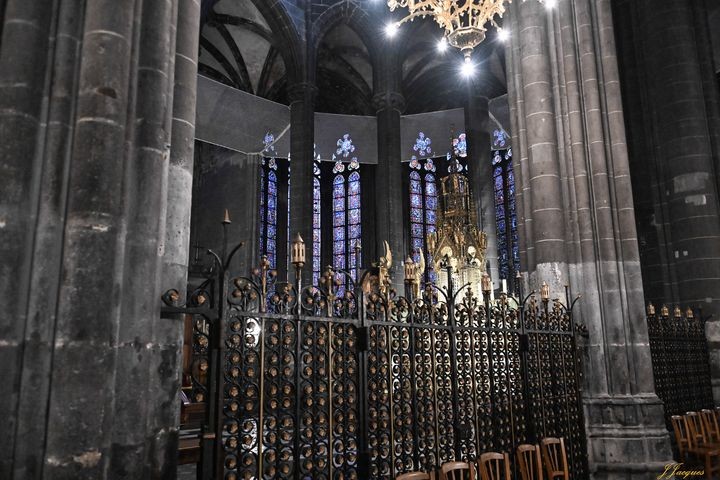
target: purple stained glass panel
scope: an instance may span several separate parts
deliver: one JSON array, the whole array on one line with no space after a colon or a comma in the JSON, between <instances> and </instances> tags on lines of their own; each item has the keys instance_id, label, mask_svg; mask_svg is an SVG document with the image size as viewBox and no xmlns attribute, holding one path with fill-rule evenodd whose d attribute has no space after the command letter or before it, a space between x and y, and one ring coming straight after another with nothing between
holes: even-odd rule
<instances>
[{"instance_id":1,"label":"purple stained glass panel","mask_svg":"<svg viewBox=\"0 0 720 480\"><path fill-rule=\"evenodd\" d=\"M423 239L421 238L413 238L412 241L412 247L418 249L422 249L424 245Z\"/></svg>"},{"instance_id":2,"label":"purple stained glass panel","mask_svg":"<svg viewBox=\"0 0 720 480\"><path fill-rule=\"evenodd\" d=\"M436 224L436 212L434 211L428 210L426 213L426 223L431 224Z\"/></svg>"},{"instance_id":3,"label":"purple stained glass panel","mask_svg":"<svg viewBox=\"0 0 720 480\"><path fill-rule=\"evenodd\" d=\"M344 240L345 238L345 227L343 226L341 227L335 227L333 230L333 238L335 241Z\"/></svg>"},{"instance_id":4,"label":"purple stained glass panel","mask_svg":"<svg viewBox=\"0 0 720 480\"><path fill-rule=\"evenodd\" d=\"M267 237L270 239L275 239L276 237L276 227L273 225L268 225L267 230Z\"/></svg>"},{"instance_id":5,"label":"purple stained glass panel","mask_svg":"<svg viewBox=\"0 0 720 480\"><path fill-rule=\"evenodd\" d=\"M422 237L424 232L423 231L423 225L415 223L411 223L411 235L414 237Z\"/></svg>"},{"instance_id":6,"label":"purple stained glass panel","mask_svg":"<svg viewBox=\"0 0 720 480\"><path fill-rule=\"evenodd\" d=\"M335 198L333 201L333 210L336 212L344 211L345 207L345 199L343 198Z\"/></svg>"},{"instance_id":7,"label":"purple stained glass panel","mask_svg":"<svg viewBox=\"0 0 720 480\"><path fill-rule=\"evenodd\" d=\"M359 224L360 222L360 210L358 209L353 209L349 211L349 223L352 224Z\"/></svg>"},{"instance_id":8,"label":"purple stained glass panel","mask_svg":"<svg viewBox=\"0 0 720 480\"><path fill-rule=\"evenodd\" d=\"M276 224L277 222L277 213L276 209L272 209L267 211L267 222L270 224Z\"/></svg>"},{"instance_id":9,"label":"purple stained glass panel","mask_svg":"<svg viewBox=\"0 0 720 480\"><path fill-rule=\"evenodd\" d=\"M317 242L316 241L313 245L313 256L320 256L321 247L319 243Z\"/></svg>"},{"instance_id":10,"label":"purple stained glass panel","mask_svg":"<svg viewBox=\"0 0 720 480\"><path fill-rule=\"evenodd\" d=\"M343 252L342 254L338 254L334 255L334 265L333 263L334 268L339 269L344 269L345 267L345 256Z\"/></svg>"},{"instance_id":11,"label":"purple stained glass panel","mask_svg":"<svg viewBox=\"0 0 720 480\"><path fill-rule=\"evenodd\" d=\"M333 253L336 255L340 255L345 253L345 243L342 239L341 241L337 241L333 242Z\"/></svg>"},{"instance_id":12,"label":"purple stained glass panel","mask_svg":"<svg viewBox=\"0 0 720 480\"><path fill-rule=\"evenodd\" d=\"M425 191L426 195L431 196L436 196L437 192L436 190L436 186L434 182L428 182L425 187Z\"/></svg>"},{"instance_id":13,"label":"purple stained glass panel","mask_svg":"<svg viewBox=\"0 0 720 480\"><path fill-rule=\"evenodd\" d=\"M350 239L359 239L361 236L361 227L360 223L355 225L350 225L348 230L348 234Z\"/></svg>"},{"instance_id":14,"label":"purple stained glass panel","mask_svg":"<svg viewBox=\"0 0 720 480\"><path fill-rule=\"evenodd\" d=\"M360 191L360 184L359 180L354 180L356 181L351 181L349 184L348 193L351 195L359 195Z\"/></svg>"},{"instance_id":15,"label":"purple stained glass panel","mask_svg":"<svg viewBox=\"0 0 720 480\"><path fill-rule=\"evenodd\" d=\"M433 225L427 225L426 229L428 234L431 234L436 232L436 227Z\"/></svg>"},{"instance_id":16,"label":"purple stained glass panel","mask_svg":"<svg viewBox=\"0 0 720 480\"><path fill-rule=\"evenodd\" d=\"M423 213L422 209L414 208L412 208L410 213L410 217L412 222L417 223L422 223L423 221Z\"/></svg>"},{"instance_id":17,"label":"purple stained glass panel","mask_svg":"<svg viewBox=\"0 0 720 480\"><path fill-rule=\"evenodd\" d=\"M419 180L415 181L416 180L412 180L410 183L410 190L411 194L420 194L422 193L422 189L421 184Z\"/></svg>"},{"instance_id":18,"label":"purple stained glass panel","mask_svg":"<svg viewBox=\"0 0 720 480\"><path fill-rule=\"evenodd\" d=\"M360 196L358 195L351 195L348 199L348 208L353 209L359 209L360 207Z\"/></svg>"},{"instance_id":19,"label":"purple stained glass panel","mask_svg":"<svg viewBox=\"0 0 720 480\"><path fill-rule=\"evenodd\" d=\"M416 208L422 208L422 199L421 195L417 194L411 194L410 198L411 202L411 207Z\"/></svg>"},{"instance_id":20,"label":"purple stained glass panel","mask_svg":"<svg viewBox=\"0 0 720 480\"><path fill-rule=\"evenodd\" d=\"M430 210L436 210L437 208L437 197L427 197L426 202L426 208Z\"/></svg>"},{"instance_id":21,"label":"purple stained glass panel","mask_svg":"<svg viewBox=\"0 0 720 480\"><path fill-rule=\"evenodd\" d=\"M344 226L345 224L345 213L346 212L343 211L339 212L334 212L334 216L333 221L334 226Z\"/></svg>"},{"instance_id":22,"label":"purple stained glass panel","mask_svg":"<svg viewBox=\"0 0 720 480\"><path fill-rule=\"evenodd\" d=\"M269 196L268 199L268 208L271 209L276 209L277 205L275 196Z\"/></svg>"}]
</instances>

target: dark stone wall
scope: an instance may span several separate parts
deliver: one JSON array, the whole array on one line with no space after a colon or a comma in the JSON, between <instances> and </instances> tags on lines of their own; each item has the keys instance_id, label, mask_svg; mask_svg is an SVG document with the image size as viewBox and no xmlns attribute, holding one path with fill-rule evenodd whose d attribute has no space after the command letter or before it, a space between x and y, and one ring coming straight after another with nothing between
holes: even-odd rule
<instances>
[{"instance_id":1,"label":"dark stone wall","mask_svg":"<svg viewBox=\"0 0 720 480\"><path fill-rule=\"evenodd\" d=\"M703 314L718 314L720 309L720 202L718 198L720 179L720 108L712 49L710 22L712 18L704 2L667 1L661 2L615 0L614 5L621 56L623 97L630 142L632 180L637 211L637 226L640 238L643 281L647 300L657 304L672 303L703 309ZM720 327L710 321L707 331L712 350L713 382L716 398L720 398Z\"/></svg>"},{"instance_id":2,"label":"dark stone wall","mask_svg":"<svg viewBox=\"0 0 720 480\"><path fill-rule=\"evenodd\" d=\"M0 48L0 163L2 171L0 183L0 311L0 370L7 387L0 403L5 434L0 438L0 478L174 478L176 462L181 323L159 318L164 263L181 265L183 255L166 243L166 225L177 226L166 218L170 193L189 198L190 192L170 174L170 164L187 164L187 150L170 147L171 142L183 145L172 126L179 121L186 136L193 137L199 4L196 0L71 2L6 0L0 3L3 24ZM174 237L185 237L189 231L179 229ZM189 210L179 215L189 219Z\"/></svg>"}]
</instances>

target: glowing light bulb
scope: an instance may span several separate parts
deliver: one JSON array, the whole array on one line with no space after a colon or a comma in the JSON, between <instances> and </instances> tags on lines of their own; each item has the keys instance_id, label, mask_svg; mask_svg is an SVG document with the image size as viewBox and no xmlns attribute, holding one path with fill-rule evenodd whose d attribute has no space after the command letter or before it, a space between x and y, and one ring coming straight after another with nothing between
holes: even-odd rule
<instances>
[{"instance_id":1,"label":"glowing light bulb","mask_svg":"<svg viewBox=\"0 0 720 480\"><path fill-rule=\"evenodd\" d=\"M461 74L465 77L468 78L472 76L475 72L475 65L471 62L469 58L466 58L462 65L460 69Z\"/></svg>"},{"instance_id":2,"label":"glowing light bulb","mask_svg":"<svg viewBox=\"0 0 720 480\"><path fill-rule=\"evenodd\" d=\"M437 44L437 48L439 52L444 53L447 49L448 45L446 40L444 37L440 39Z\"/></svg>"},{"instance_id":3,"label":"glowing light bulb","mask_svg":"<svg viewBox=\"0 0 720 480\"><path fill-rule=\"evenodd\" d=\"M385 27L385 33L387 37L391 38L395 36L398 32L399 30L399 26L397 23L391 22L393 23L388 23Z\"/></svg>"}]
</instances>

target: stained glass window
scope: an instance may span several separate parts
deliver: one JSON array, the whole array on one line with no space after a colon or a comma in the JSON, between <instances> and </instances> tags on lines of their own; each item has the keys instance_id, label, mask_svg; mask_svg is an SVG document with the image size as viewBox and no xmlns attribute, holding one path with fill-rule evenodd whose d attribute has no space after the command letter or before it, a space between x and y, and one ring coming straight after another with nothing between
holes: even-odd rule
<instances>
[{"instance_id":1,"label":"stained glass window","mask_svg":"<svg viewBox=\"0 0 720 480\"><path fill-rule=\"evenodd\" d=\"M512 163L512 150L509 148L505 150L497 150L492 152L493 177L496 212L497 239L499 267L499 275L501 279L513 279L520 269L519 246L517 224L514 175ZM514 283L509 280L509 284Z\"/></svg>"},{"instance_id":2,"label":"stained glass window","mask_svg":"<svg viewBox=\"0 0 720 480\"><path fill-rule=\"evenodd\" d=\"M428 235L435 232L438 200L436 178L436 168L433 159L419 160L414 155L408 165L409 171L410 219L410 235L413 261L420 262L420 250L424 253L426 261L427 280L436 281L436 273L431 269L432 259L426 247Z\"/></svg>"},{"instance_id":3,"label":"stained glass window","mask_svg":"<svg viewBox=\"0 0 720 480\"><path fill-rule=\"evenodd\" d=\"M312 249L313 285L318 285L321 273L321 193L320 170L316 162L314 166L313 193L313 236Z\"/></svg>"},{"instance_id":4,"label":"stained glass window","mask_svg":"<svg viewBox=\"0 0 720 480\"><path fill-rule=\"evenodd\" d=\"M278 216L278 185L277 164L273 159L263 158L260 170L260 197L259 201L260 235L259 241L260 255L266 255L272 269L277 267Z\"/></svg>"}]
</instances>

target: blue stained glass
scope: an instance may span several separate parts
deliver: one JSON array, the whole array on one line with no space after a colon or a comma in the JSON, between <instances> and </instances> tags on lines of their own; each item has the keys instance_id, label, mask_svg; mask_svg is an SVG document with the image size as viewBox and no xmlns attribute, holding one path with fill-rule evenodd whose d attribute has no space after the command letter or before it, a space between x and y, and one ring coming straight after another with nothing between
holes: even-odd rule
<instances>
[{"instance_id":1,"label":"blue stained glass","mask_svg":"<svg viewBox=\"0 0 720 480\"><path fill-rule=\"evenodd\" d=\"M426 227L428 235L429 234L437 232L436 231L436 227L433 225L429 225Z\"/></svg>"},{"instance_id":2,"label":"blue stained glass","mask_svg":"<svg viewBox=\"0 0 720 480\"><path fill-rule=\"evenodd\" d=\"M348 193L351 195L359 195L360 191L360 182L357 180L351 180L349 184Z\"/></svg>"},{"instance_id":3,"label":"blue stained glass","mask_svg":"<svg viewBox=\"0 0 720 480\"><path fill-rule=\"evenodd\" d=\"M344 192L345 192L344 184L337 185L336 183L333 188L333 198L343 198L345 194Z\"/></svg>"},{"instance_id":4,"label":"blue stained glass","mask_svg":"<svg viewBox=\"0 0 720 480\"><path fill-rule=\"evenodd\" d=\"M268 199L268 208L271 209L276 209L277 205L277 202L276 197L272 196L269 196Z\"/></svg>"},{"instance_id":5,"label":"blue stained glass","mask_svg":"<svg viewBox=\"0 0 720 480\"><path fill-rule=\"evenodd\" d=\"M496 191L498 190L502 191L504 185L503 184L503 180L502 175L496 175L494 178L495 187Z\"/></svg>"},{"instance_id":6,"label":"blue stained glass","mask_svg":"<svg viewBox=\"0 0 720 480\"><path fill-rule=\"evenodd\" d=\"M272 253L267 252L267 258L270 264L270 268L274 269L275 267L276 269L275 257L276 256Z\"/></svg>"},{"instance_id":7,"label":"blue stained glass","mask_svg":"<svg viewBox=\"0 0 720 480\"><path fill-rule=\"evenodd\" d=\"M422 238L413 238L412 241L412 247L415 249L422 249L423 247L423 243L424 243Z\"/></svg>"},{"instance_id":8,"label":"blue stained glass","mask_svg":"<svg viewBox=\"0 0 720 480\"><path fill-rule=\"evenodd\" d=\"M316 242L316 243L313 244L313 256L319 256L320 254L320 244Z\"/></svg>"},{"instance_id":9,"label":"blue stained glass","mask_svg":"<svg viewBox=\"0 0 720 480\"><path fill-rule=\"evenodd\" d=\"M334 217L333 222L334 226L344 226L345 224L345 213L346 212L343 211L339 212L334 212Z\"/></svg>"},{"instance_id":10,"label":"blue stained glass","mask_svg":"<svg viewBox=\"0 0 720 480\"><path fill-rule=\"evenodd\" d=\"M413 208L410 213L410 217L412 222L418 223L422 223L423 219L423 212L421 209Z\"/></svg>"},{"instance_id":11,"label":"blue stained glass","mask_svg":"<svg viewBox=\"0 0 720 480\"><path fill-rule=\"evenodd\" d=\"M360 174L358 172L354 172L348 177L348 181L351 182L359 182L360 178ZM358 186L359 188L359 183Z\"/></svg>"},{"instance_id":12,"label":"blue stained glass","mask_svg":"<svg viewBox=\"0 0 720 480\"><path fill-rule=\"evenodd\" d=\"M361 208L360 207L360 196L358 195L351 195L348 199L348 208L355 209Z\"/></svg>"},{"instance_id":13,"label":"blue stained glass","mask_svg":"<svg viewBox=\"0 0 720 480\"><path fill-rule=\"evenodd\" d=\"M344 240L345 238L345 230L344 226L340 226L342 227L337 227L333 228L333 238L335 241Z\"/></svg>"},{"instance_id":14,"label":"blue stained glass","mask_svg":"<svg viewBox=\"0 0 720 480\"><path fill-rule=\"evenodd\" d=\"M320 224L321 222L320 217L320 213L314 213L313 216L313 226L316 228L320 228Z\"/></svg>"},{"instance_id":15,"label":"blue stained glass","mask_svg":"<svg viewBox=\"0 0 720 480\"><path fill-rule=\"evenodd\" d=\"M428 210L426 213L426 223L431 224L435 224L436 222L436 212L434 211Z\"/></svg>"},{"instance_id":16,"label":"blue stained glass","mask_svg":"<svg viewBox=\"0 0 720 480\"><path fill-rule=\"evenodd\" d=\"M426 200L426 208L430 210L436 210L437 208L437 197L428 197Z\"/></svg>"},{"instance_id":17,"label":"blue stained glass","mask_svg":"<svg viewBox=\"0 0 720 480\"><path fill-rule=\"evenodd\" d=\"M345 209L345 199L343 198L335 198L333 201L333 209L335 212L344 211Z\"/></svg>"},{"instance_id":18,"label":"blue stained glass","mask_svg":"<svg viewBox=\"0 0 720 480\"><path fill-rule=\"evenodd\" d=\"M342 241L335 241L333 244L333 253L336 255L344 254L345 250L345 242L341 240Z\"/></svg>"},{"instance_id":19,"label":"blue stained glass","mask_svg":"<svg viewBox=\"0 0 720 480\"><path fill-rule=\"evenodd\" d=\"M265 209L263 208L261 208L260 213L260 219L261 223L264 223L265 219Z\"/></svg>"},{"instance_id":20,"label":"blue stained glass","mask_svg":"<svg viewBox=\"0 0 720 480\"><path fill-rule=\"evenodd\" d=\"M504 204L504 201L503 194L502 190L496 190L495 195L495 201L496 205L500 206Z\"/></svg>"},{"instance_id":21,"label":"blue stained glass","mask_svg":"<svg viewBox=\"0 0 720 480\"><path fill-rule=\"evenodd\" d=\"M505 218L505 210L504 205L500 204L496 206L496 217L499 218Z\"/></svg>"},{"instance_id":22,"label":"blue stained glass","mask_svg":"<svg viewBox=\"0 0 720 480\"><path fill-rule=\"evenodd\" d=\"M275 239L268 238L267 241L267 246L268 254L273 253L276 251L276 244Z\"/></svg>"},{"instance_id":23,"label":"blue stained glass","mask_svg":"<svg viewBox=\"0 0 720 480\"><path fill-rule=\"evenodd\" d=\"M422 208L422 199L420 195L416 194L411 194L411 207L416 208Z\"/></svg>"},{"instance_id":24,"label":"blue stained glass","mask_svg":"<svg viewBox=\"0 0 720 480\"><path fill-rule=\"evenodd\" d=\"M509 166L507 171L508 183L510 185L514 185L515 182L513 169Z\"/></svg>"},{"instance_id":25,"label":"blue stained glass","mask_svg":"<svg viewBox=\"0 0 720 480\"><path fill-rule=\"evenodd\" d=\"M421 185L419 180L415 181L416 180L411 180L410 185L410 190L411 194L418 194L422 193L422 190Z\"/></svg>"},{"instance_id":26,"label":"blue stained glass","mask_svg":"<svg viewBox=\"0 0 720 480\"><path fill-rule=\"evenodd\" d=\"M267 211L267 222L271 224L276 224L277 222L277 213L276 209L272 209Z\"/></svg>"},{"instance_id":27,"label":"blue stained glass","mask_svg":"<svg viewBox=\"0 0 720 480\"><path fill-rule=\"evenodd\" d=\"M428 173L425 177L425 181L429 184L432 183L434 187L435 177L433 174Z\"/></svg>"},{"instance_id":28,"label":"blue stained glass","mask_svg":"<svg viewBox=\"0 0 720 480\"><path fill-rule=\"evenodd\" d=\"M411 180L415 180L419 181L420 179L421 178L419 173L415 171L411 171L410 176Z\"/></svg>"},{"instance_id":29,"label":"blue stained glass","mask_svg":"<svg viewBox=\"0 0 720 480\"><path fill-rule=\"evenodd\" d=\"M276 237L276 227L273 225L268 225L267 230L267 237L270 239L275 239Z\"/></svg>"},{"instance_id":30,"label":"blue stained glass","mask_svg":"<svg viewBox=\"0 0 720 480\"><path fill-rule=\"evenodd\" d=\"M504 217L500 217L503 219L498 220L497 223L497 228L501 235L505 237L506 225Z\"/></svg>"},{"instance_id":31,"label":"blue stained glass","mask_svg":"<svg viewBox=\"0 0 720 480\"><path fill-rule=\"evenodd\" d=\"M359 224L360 222L360 210L358 209L353 209L349 211L349 223L352 224Z\"/></svg>"},{"instance_id":32,"label":"blue stained glass","mask_svg":"<svg viewBox=\"0 0 720 480\"><path fill-rule=\"evenodd\" d=\"M342 254L338 254L334 255L334 265L333 263L334 268L339 269L344 269L345 267L345 258L344 251Z\"/></svg>"},{"instance_id":33,"label":"blue stained glass","mask_svg":"<svg viewBox=\"0 0 720 480\"><path fill-rule=\"evenodd\" d=\"M411 223L411 233L413 237L422 237L423 235L423 225L415 223Z\"/></svg>"},{"instance_id":34,"label":"blue stained glass","mask_svg":"<svg viewBox=\"0 0 720 480\"><path fill-rule=\"evenodd\" d=\"M349 228L348 234L350 239L359 239L361 236L361 227L360 223L355 225L350 225Z\"/></svg>"},{"instance_id":35,"label":"blue stained glass","mask_svg":"<svg viewBox=\"0 0 720 480\"><path fill-rule=\"evenodd\" d=\"M416 250L414 252L413 250L412 258L414 262L419 263L420 261L420 252Z\"/></svg>"},{"instance_id":36,"label":"blue stained glass","mask_svg":"<svg viewBox=\"0 0 720 480\"><path fill-rule=\"evenodd\" d=\"M351 253L349 256L349 263L348 261L349 268L354 269L356 266L355 255Z\"/></svg>"}]
</instances>

